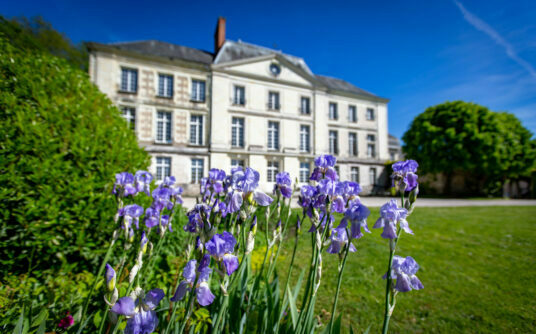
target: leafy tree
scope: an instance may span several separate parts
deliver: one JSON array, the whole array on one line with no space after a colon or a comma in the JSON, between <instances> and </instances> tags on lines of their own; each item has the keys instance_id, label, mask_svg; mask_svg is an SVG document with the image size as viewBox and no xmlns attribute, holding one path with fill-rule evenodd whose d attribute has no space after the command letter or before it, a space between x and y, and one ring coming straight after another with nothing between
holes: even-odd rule
<instances>
[{"instance_id":1,"label":"leafy tree","mask_svg":"<svg viewBox=\"0 0 536 334\"><path fill-rule=\"evenodd\" d=\"M53 55L66 59L69 64L84 71L88 70L88 55L86 47L83 44L75 45L63 34L55 30L50 23L45 21L42 17L36 17L29 19L24 17L7 19L0 15L0 35L3 35L14 46L19 49L29 51L38 51L47 52Z\"/></svg>"},{"instance_id":2,"label":"leafy tree","mask_svg":"<svg viewBox=\"0 0 536 334\"><path fill-rule=\"evenodd\" d=\"M505 113L495 113L484 107L476 104L459 101L445 103L428 108L414 119L409 128L403 137L404 145L403 149L407 156L419 161L421 173L444 173L446 177L446 187L445 192L449 194L452 175L457 172L463 172L473 193L490 193L497 192L505 181L527 175L533 167L536 156L536 141L532 139L532 135L513 114Z\"/></svg>"},{"instance_id":3,"label":"leafy tree","mask_svg":"<svg viewBox=\"0 0 536 334\"><path fill-rule=\"evenodd\" d=\"M0 275L26 273L31 262L33 268L55 272L60 268L92 271L94 264L114 227L112 221L116 208L111 191L115 173L127 170L134 171L147 167L149 163L148 154L138 146L136 138L111 101L90 82L87 74L68 65L66 61L46 54L32 53L14 48L4 39L0 38L0 185Z\"/></svg>"}]
</instances>

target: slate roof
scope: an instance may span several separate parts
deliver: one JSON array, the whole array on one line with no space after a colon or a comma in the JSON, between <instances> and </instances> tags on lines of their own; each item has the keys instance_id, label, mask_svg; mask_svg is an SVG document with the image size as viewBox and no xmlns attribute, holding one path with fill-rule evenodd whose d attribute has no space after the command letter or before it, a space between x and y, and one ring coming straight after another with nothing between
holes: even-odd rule
<instances>
[{"instance_id":1,"label":"slate roof","mask_svg":"<svg viewBox=\"0 0 536 334\"><path fill-rule=\"evenodd\" d=\"M125 42L106 44L94 43L98 45L115 48L116 49L138 53L144 55L155 56L174 59L178 59L211 65L215 56L212 53L197 49L155 40L146 40L144 41Z\"/></svg>"},{"instance_id":2,"label":"slate roof","mask_svg":"<svg viewBox=\"0 0 536 334\"><path fill-rule=\"evenodd\" d=\"M341 79L320 75L315 75L316 79L325 86L329 89L337 91L341 91L355 94L378 98L380 97L376 95L357 87L350 83Z\"/></svg>"}]
</instances>

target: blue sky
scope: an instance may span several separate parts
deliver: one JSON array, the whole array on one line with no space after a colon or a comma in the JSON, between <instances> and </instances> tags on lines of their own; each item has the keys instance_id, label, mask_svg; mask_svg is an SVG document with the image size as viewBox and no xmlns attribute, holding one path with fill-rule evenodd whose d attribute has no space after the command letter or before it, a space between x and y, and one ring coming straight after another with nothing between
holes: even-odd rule
<instances>
[{"instance_id":1,"label":"blue sky","mask_svg":"<svg viewBox=\"0 0 536 334\"><path fill-rule=\"evenodd\" d=\"M110 42L155 39L212 51L214 29L218 15L227 17L227 38L279 49L286 53L303 57L313 72L345 79L362 88L391 99L389 106L389 132L400 137L406 131L412 119L427 107L444 101L461 99L478 103L497 111L509 111L515 113L532 132L536 131L536 1L472 1L468 0L400 1L285 1L272 3L257 1L65 1L54 0L50 1L5 1L0 4L0 14L8 17L22 15L28 16L41 15L75 42L84 41Z\"/></svg>"}]
</instances>

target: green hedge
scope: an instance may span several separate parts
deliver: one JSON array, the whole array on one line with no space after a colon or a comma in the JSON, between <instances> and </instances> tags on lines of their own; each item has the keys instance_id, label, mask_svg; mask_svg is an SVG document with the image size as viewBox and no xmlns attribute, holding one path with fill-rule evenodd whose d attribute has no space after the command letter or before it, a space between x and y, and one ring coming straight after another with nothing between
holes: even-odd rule
<instances>
[{"instance_id":1,"label":"green hedge","mask_svg":"<svg viewBox=\"0 0 536 334\"><path fill-rule=\"evenodd\" d=\"M52 273L57 270L92 271L113 229L112 219L116 209L111 192L115 173L123 171L134 171L147 168L149 161L149 155L138 146L136 138L109 99L90 82L87 74L70 66L63 60L46 54L30 53L16 49L0 36L0 254L0 273L2 277L26 273L31 265L34 273L39 276L44 272Z\"/></svg>"}]
</instances>

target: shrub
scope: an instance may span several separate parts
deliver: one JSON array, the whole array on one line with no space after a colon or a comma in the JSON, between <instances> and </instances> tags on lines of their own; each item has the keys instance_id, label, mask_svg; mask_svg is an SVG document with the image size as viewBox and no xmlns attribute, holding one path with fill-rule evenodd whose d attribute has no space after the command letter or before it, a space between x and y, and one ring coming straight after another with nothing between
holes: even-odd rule
<instances>
[{"instance_id":1,"label":"shrub","mask_svg":"<svg viewBox=\"0 0 536 334\"><path fill-rule=\"evenodd\" d=\"M109 99L90 82L87 74L68 65L66 61L46 54L24 52L15 48L0 36L0 181L0 252L1 276L25 273L31 268L39 276L42 269L54 272L60 268L93 271L110 233L114 228L110 217L114 216L116 208L111 193L110 183L115 173L125 170L133 171L149 166L149 155L138 146L135 136Z\"/></svg>"}]
</instances>

